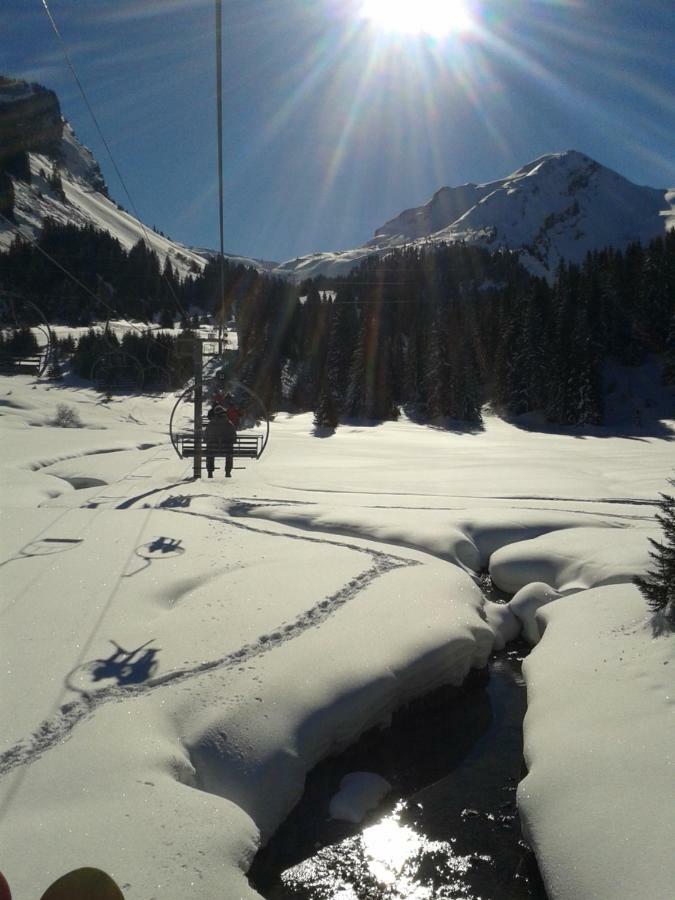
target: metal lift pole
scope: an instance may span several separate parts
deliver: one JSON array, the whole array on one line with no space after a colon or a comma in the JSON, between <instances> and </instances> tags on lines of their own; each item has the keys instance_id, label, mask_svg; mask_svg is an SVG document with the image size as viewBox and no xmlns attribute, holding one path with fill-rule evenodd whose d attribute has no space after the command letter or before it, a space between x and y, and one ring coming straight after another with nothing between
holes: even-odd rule
<instances>
[{"instance_id":1,"label":"metal lift pole","mask_svg":"<svg viewBox=\"0 0 675 900\"><path fill-rule=\"evenodd\" d=\"M196 338L194 344L194 433L194 447L193 474L195 479L201 479L202 471L202 419L203 397L203 351L201 339Z\"/></svg>"},{"instance_id":2,"label":"metal lift pole","mask_svg":"<svg viewBox=\"0 0 675 900\"><path fill-rule=\"evenodd\" d=\"M216 84L217 106L217 135L218 157L219 205L220 267L220 317L218 332L218 349L221 356L224 348L225 308L225 298L224 241L223 162L223 111L222 88L222 0L216 0L215 8L216 20Z\"/></svg>"}]
</instances>

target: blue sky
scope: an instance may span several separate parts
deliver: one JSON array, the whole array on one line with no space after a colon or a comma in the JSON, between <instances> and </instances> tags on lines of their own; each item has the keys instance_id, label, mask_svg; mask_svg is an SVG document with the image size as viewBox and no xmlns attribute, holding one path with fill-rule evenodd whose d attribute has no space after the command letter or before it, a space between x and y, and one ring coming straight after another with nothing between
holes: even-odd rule
<instances>
[{"instance_id":1,"label":"blue sky","mask_svg":"<svg viewBox=\"0 0 675 900\"><path fill-rule=\"evenodd\" d=\"M364 243L378 226L407 207L423 204L442 185L495 180L546 152L576 148L642 185L675 186L675 17L672 0L489 0L466 2L471 28L441 37L395 33L362 17L363 0L223 0L224 44L225 251L280 261L317 250L343 249ZM188 244L216 248L219 243L216 168L214 0L49 0L50 6L135 205L145 222ZM4 0L0 9L0 72L45 84L58 93L64 114L100 161L113 198L129 206L63 57L40 0Z\"/></svg>"}]
</instances>

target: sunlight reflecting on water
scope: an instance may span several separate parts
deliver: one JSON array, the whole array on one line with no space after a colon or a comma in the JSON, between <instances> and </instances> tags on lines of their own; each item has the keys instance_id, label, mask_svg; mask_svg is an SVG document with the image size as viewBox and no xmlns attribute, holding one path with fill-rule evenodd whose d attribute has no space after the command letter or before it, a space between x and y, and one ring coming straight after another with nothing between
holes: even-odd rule
<instances>
[{"instance_id":1,"label":"sunlight reflecting on water","mask_svg":"<svg viewBox=\"0 0 675 900\"><path fill-rule=\"evenodd\" d=\"M320 850L316 855L283 873L281 881L299 897L328 898L332 900L447 900L470 900L474 897L463 877L476 863L490 865L489 857L462 856L454 853L452 843L445 841L432 841L401 820L401 812L405 805L401 804L390 815L364 830L361 834Z\"/></svg>"}]
</instances>

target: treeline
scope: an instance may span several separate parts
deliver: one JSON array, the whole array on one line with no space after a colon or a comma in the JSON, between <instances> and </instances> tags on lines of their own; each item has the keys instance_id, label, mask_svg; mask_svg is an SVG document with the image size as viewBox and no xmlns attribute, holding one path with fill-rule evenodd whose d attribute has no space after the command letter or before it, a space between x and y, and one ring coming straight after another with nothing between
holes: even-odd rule
<instances>
[{"instance_id":1,"label":"treeline","mask_svg":"<svg viewBox=\"0 0 675 900\"><path fill-rule=\"evenodd\" d=\"M6 253L0 253L0 290L25 298L36 304L50 321L76 326L115 317L124 317L143 322L158 322L167 329L181 319L185 328L189 323L189 310L211 311L220 304L220 267L217 261L210 261L201 273L195 263L192 272L181 278L168 257L162 264L154 251L141 239L127 251L116 238L91 226L77 227L46 219L37 243L17 237ZM241 266L225 263L225 288L228 311L245 296L259 273Z\"/></svg>"},{"instance_id":2,"label":"treeline","mask_svg":"<svg viewBox=\"0 0 675 900\"><path fill-rule=\"evenodd\" d=\"M91 329L79 339L72 348L71 363L73 371L81 377L95 382L100 388L115 388L122 383L137 388L175 389L186 383L193 373L192 334L188 331L178 337L168 333L147 330L127 331L120 340L115 333L107 328L101 331Z\"/></svg>"},{"instance_id":3,"label":"treeline","mask_svg":"<svg viewBox=\"0 0 675 900\"><path fill-rule=\"evenodd\" d=\"M187 329L192 313L235 316L240 350L236 375L262 398L269 410L314 411L317 425L333 427L346 418L395 419L402 410L418 420L459 420L479 426L485 402L507 416L539 411L552 423L579 425L603 422L603 370L607 359L634 366L653 353L663 358L665 378L675 382L675 230L643 247L635 243L622 252L609 249L589 255L582 266L561 265L553 285L530 275L520 266L517 255L460 245L407 248L367 259L347 277L312 279L298 286L225 262L225 308L221 310L219 262L211 261L203 271L180 279L168 261L162 269L156 256L142 241L129 251L105 233L47 223L39 246L90 289L85 292L30 243L16 241L8 253L0 254L0 287L36 302L50 320L80 324L108 318L111 306L117 315L158 323L167 328L180 318ZM118 348L151 370L175 372L174 385L188 375L189 355L181 357L169 336L141 338L131 331ZM93 352L94 337L79 342L77 358L85 361L116 349L109 334ZM87 378L91 361L75 362L77 370Z\"/></svg>"},{"instance_id":4,"label":"treeline","mask_svg":"<svg viewBox=\"0 0 675 900\"><path fill-rule=\"evenodd\" d=\"M526 292L505 297L495 305L490 317L495 321L494 339L486 345L494 357L493 372L484 367L484 381L490 385L489 396L499 408L512 416L541 409L549 422L568 424L597 424L603 421L603 369L608 358L625 365L641 365L649 354L662 354L665 380L675 384L675 230L645 247L635 244L622 253L611 249L590 254L582 266L560 266L554 285L534 280Z\"/></svg>"},{"instance_id":5,"label":"treeline","mask_svg":"<svg viewBox=\"0 0 675 900\"><path fill-rule=\"evenodd\" d=\"M457 419L479 425L482 405L489 401L500 413L513 416L540 410L550 422L571 425L597 424L603 421L603 370L607 358L629 365L640 364L649 353L662 355L666 380L675 381L675 230L644 248L634 244L624 252L608 250L590 255L582 266L561 265L553 285L528 275L511 254L490 255L486 251L460 246L402 250L381 259L370 258L347 278L309 282L303 286L304 304L275 302L248 307L248 318L240 332L245 374L254 373L258 389L271 406L314 410L316 425L333 427L343 418L395 419L401 409L418 419Z\"/></svg>"}]
</instances>

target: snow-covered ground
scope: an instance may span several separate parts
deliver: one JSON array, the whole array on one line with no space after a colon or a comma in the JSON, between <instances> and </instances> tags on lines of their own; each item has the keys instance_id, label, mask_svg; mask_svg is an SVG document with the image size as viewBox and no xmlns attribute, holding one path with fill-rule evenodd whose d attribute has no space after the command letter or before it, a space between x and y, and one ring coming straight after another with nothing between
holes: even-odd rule
<instances>
[{"instance_id":1,"label":"snow-covered ground","mask_svg":"<svg viewBox=\"0 0 675 900\"><path fill-rule=\"evenodd\" d=\"M173 396L130 397L106 403L91 389L37 384L30 376L0 377L0 434L2 452L0 764L0 864L17 898L35 897L62 872L87 864L113 873L128 900L254 898L244 874L261 840L270 835L302 793L304 775L318 760L389 717L395 707L444 683L460 684L471 668L483 666L493 646L521 632L538 644L526 666L529 708L525 728L528 775L518 791L523 820L554 900L672 897L669 853L675 839L672 812L672 637L653 637L640 595L629 581L647 562L648 536L655 536L653 499L665 486L675 458L669 437L560 434L526 431L489 416L482 434L452 433L402 421L374 427L341 427L331 439L313 437L311 416L278 416L263 460L236 465L233 479L190 481L191 462L176 459L166 433ZM473 575L486 567L499 587L518 594L507 608L486 603ZM78 412L83 428L55 427L58 403Z\"/></svg>"}]
</instances>

